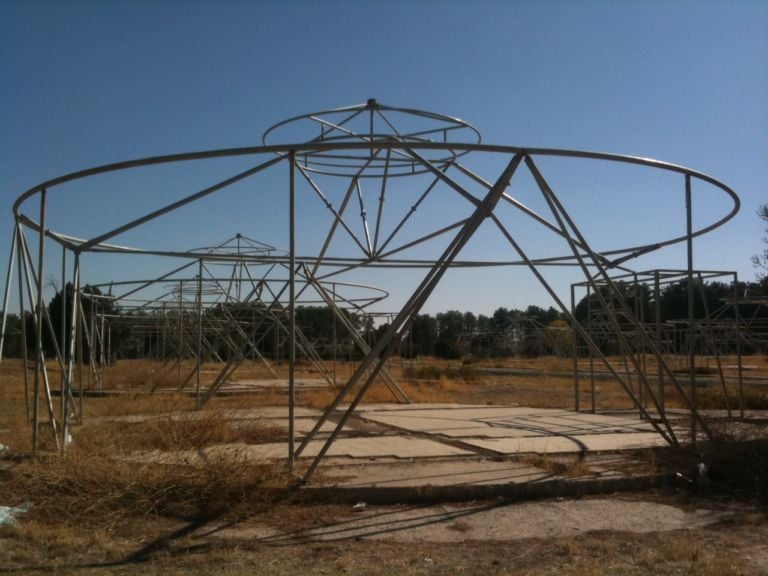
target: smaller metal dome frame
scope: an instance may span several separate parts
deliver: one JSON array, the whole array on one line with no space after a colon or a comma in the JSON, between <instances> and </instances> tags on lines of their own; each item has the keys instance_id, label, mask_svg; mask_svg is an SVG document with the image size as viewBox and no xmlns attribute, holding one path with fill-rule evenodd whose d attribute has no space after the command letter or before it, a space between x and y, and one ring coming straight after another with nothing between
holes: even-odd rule
<instances>
[{"instance_id":1,"label":"smaller metal dome frame","mask_svg":"<svg viewBox=\"0 0 768 576\"><path fill-rule=\"evenodd\" d=\"M480 132L472 125L458 118L421 110L387 106L379 103L374 99L369 99L367 103L297 116L278 123L263 132L262 141L265 146L298 142L338 145L335 149L306 149L296 152L297 161L309 172L337 176L352 176L356 178L374 178L415 175L427 172L412 156L396 148L380 149L346 149L343 144L379 144L389 142L407 148L407 144L438 143L444 145L440 149L423 152L427 160L437 166L446 166L470 150L451 148L450 143L477 144L481 142Z\"/></svg>"}]
</instances>

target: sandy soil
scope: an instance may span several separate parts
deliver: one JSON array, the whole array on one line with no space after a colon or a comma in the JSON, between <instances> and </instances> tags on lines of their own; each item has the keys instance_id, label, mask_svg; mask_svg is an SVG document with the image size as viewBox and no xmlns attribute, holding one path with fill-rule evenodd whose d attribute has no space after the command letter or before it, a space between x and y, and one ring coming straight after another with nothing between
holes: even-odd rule
<instances>
[{"instance_id":1,"label":"sandy soil","mask_svg":"<svg viewBox=\"0 0 768 576\"><path fill-rule=\"evenodd\" d=\"M0 569L22 574L46 573L69 574L355 574L407 575L426 574L459 574L478 576L509 574L627 574L768 575L768 527L764 513L742 504L710 502L691 503L689 495L670 500L668 496L645 493L617 498L562 499L514 504L501 501L458 505L418 506L281 506L257 517L200 524L162 521L141 531L118 529L106 542L93 535L31 548L25 546L23 533L6 533L0 553Z\"/></svg>"}]
</instances>

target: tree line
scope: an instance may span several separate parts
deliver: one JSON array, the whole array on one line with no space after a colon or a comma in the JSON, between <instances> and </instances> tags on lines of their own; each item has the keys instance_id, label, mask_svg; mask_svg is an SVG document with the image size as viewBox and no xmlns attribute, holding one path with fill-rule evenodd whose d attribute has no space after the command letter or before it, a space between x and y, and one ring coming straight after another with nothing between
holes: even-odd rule
<instances>
[{"instance_id":1,"label":"tree line","mask_svg":"<svg viewBox=\"0 0 768 576\"><path fill-rule=\"evenodd\" d=\"M465 357L524 356L569 353L574 338L566 315L552 307L529 306L522 310L500 306L489 316L456 310L416 316L398 346L402 357L431 356L450 359ZM84 357L88 356L91 343L107 337L99 324L102 314L107 317L111 359L155 356L172 354L194 356L198 319L194 310L186 309L176 316L172 304L165 310L123 310L94 287L85 286L81 295L82 318L89 332L80 343ZM222 303L205 309L201 321L207 359L225 360L235 354L255 348L265 357L275 359L288 357L287 310L259 303ZM301 344L323 358L358 358L362 353L350 330L372 345L388 326L387 322L376 324L372 316L342 310L343 318L339 318L327 307L297 306L296 324L301 336ZM683 280L665 286L660 290L658 307L653 289L646 284L621 282L615 284L624 305L608 298L606 290L583 297L575 306L574 315L582 325L601 315L601 297L617 310L628 308L643 322L655 323L658 309L661 322L685 321L688 316L688 284ZM737 310L728 304L735 297L760 292L761 284L741 282L735 287L730 283L696 281L694 287L694 313L697 318L734 319ZM43 333L42 347L48 357L52 357L63 338L63 355L68 351L74 288L68 284L53 296L46 308L49 321ZM7 316L3 357L22 357L22 334L26 333L27 350L31 357L35 348L35 323L31 312L26 312L24 320L13 314ZM741 303L738 311L763 337L768 338L768 307L760 304ZM629 324L629 318L618 313L619 322Z\"/></svg>"}]
</instances>

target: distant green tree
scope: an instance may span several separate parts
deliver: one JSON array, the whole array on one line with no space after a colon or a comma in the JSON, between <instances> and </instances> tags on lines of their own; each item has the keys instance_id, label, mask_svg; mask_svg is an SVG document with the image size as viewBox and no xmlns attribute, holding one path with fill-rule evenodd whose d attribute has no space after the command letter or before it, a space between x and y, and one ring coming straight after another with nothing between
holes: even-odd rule
<instances>
[{"instance_id":1,"label":"distant green tree","mask_svg":"<svg viewBox=\"0 0 768 576\"><path fill-rule=\"evenodd\" d=\"M491 329L491 319L487 316L481 314L477 316L477 320L476 331L482 332L487 331Z\"/></svg>"},{"instance_id":2,"label":"distant green tree","mask_svg":"<svg viewBox=\"0 0 768 576\"><path fill-rule=\"evenodd\" d=\"M561 319L562 315L558 310L551 306L547 309L546 309L533 305L528 306L523 314L526 317L532 318L540 324L547 326L557 320Z\"/></svg>"},{"instance_id":3,"label":"distant green tree","mask_svg":"<svg viewBox=\"0 0 768 576\"><path fill-rule=\"evenodd\" d=\"M51 355L55 352L54 339L65 357L69 350L70 331L72 323L72 315L74 292L74 286L68 282L63 289L56 292L48 305L48 314L54 331L53 335L46 323L43 333L43 346L47 355ZM81 291L82 314L86 323L86 328L90 333L91 325L91 316L98 318L101 314L111 315L117 312L116 308L112 299L103 297L104 295L98 287L87 285ZM30 342L32 351L34 347L34 324L30 316L27 332L28 341L32 338ZM88 338L83 338L84 355L89 355ZM113 334L113 343L119 346L119 338L117 334ZM61 332L63 314L67 314L63 320L64 332L63 339Z\"/></svg>"},{"instance_id":4,"label":"distant green tree","mask_svg":"<svg viewBox=\"0 0 768 576\"><path fill-rule=\"evenodd\" d=\"M5 325L5 331L3 343L3 349L2 358L20 358L23 356L22 323L21 318L16 314L6 314Z\"/></svg>"},{"instance_id":5,"label":"distant green tree","mask_svg":"<svg viewBox=\"0 0 768 576\"><path fill-rule=\"evenodd\" d=\"M438 339L435 345L435 355L442 358L454 359L461 357L463 352L461 338L464 333L464 328L465 316L461 311L452 310L442 313L438 313L436 317L438 326Z\"/></svg>"},{"instance_id":6,"label":"distant green tree","mask_svg":"<svg viewBox=\"0 0 768 576\"><path fill-rule=\"evenodd\" d=\"M521 315L520 311L513 309L508 309L504 307L499 307L494 312L489 322L489 329L496 331L501 331L509 329L512 325L515 319Z\"/></svg>"},{"instance_id":7,"label":"distant green tree","mask_svg":"<svg viewBox=\"0 0 768 576\"><path fill-rule=\"evenodd\" d=\"M478 320L472 312L465 312L463 315L463 322L462 331L464 337L471 337L475 332L478 328Z\"/></svg>"},{"instance_id":8,"label":"distant green tree","mask_svg":"<svg viewBox=\"0 0 768 576\"><path fill-rule=\"evenodd\" d=\"M296 324L323 359L333 357L335 348L337 356L343 351L353 351L356 357L361 353L353 343L350 335L344 324L330 308L315 306L298 306L296 310ZM375 339L376 330L373 325L373 320L370 316L363 319L359 315L342 308L341 313L345 316L348 323L355 327L358 331L362 330L364 338L371 344ZM286 347L288 343L286 337L284 344Z\"/></svg>"},{"instance_id":9,"label":"distant green tree","mask_svg":"<svg viewBox=\"0 0 768 576\"><path fill-rule=\"evenodd\" d=\"M757 278L763 288L768 288L768 236L764 236L762 240L764 245L763 249L757 254L752 257L752 261L757 270ZM768 229L768 203L760 206L757 211L757 214L761 220L765 223Z\"/></svg>"},{"instance_id":10,"label":"distant green tree","mask_svg":"<svg viewBox=\"0 0 768 576\"><path fill-rule=\"evenodd\" d=\"M406 336L406 341L402 347L403 355L406 357L427 356L435 354L435 346L438 336L438 324L435 318L427 314L421 314L416 316L411 325L409 332Z\"/></svg>"},{"instance_id":11,"label":"distant green tree","mask_svg":"<svg viewBox=\"0 0 768 576\"><path fill-rule=\"evenodd\" d=\"M641 283L636 285L630 282L619 281L613 282L614 291L607 285L598 286L599 294L591 291L589 297L585 296L577 303L574 314L576 319L580 322L586 321L590 311L594 314L604 314L601 299L615 310L620 311L624 309L621 300L625 304L630 313L644 319L652 318L653 310L652 295L649 287ZM618 316L620 322L627 325L628 321L621 312Z\"/></svg>"}]
</instances>

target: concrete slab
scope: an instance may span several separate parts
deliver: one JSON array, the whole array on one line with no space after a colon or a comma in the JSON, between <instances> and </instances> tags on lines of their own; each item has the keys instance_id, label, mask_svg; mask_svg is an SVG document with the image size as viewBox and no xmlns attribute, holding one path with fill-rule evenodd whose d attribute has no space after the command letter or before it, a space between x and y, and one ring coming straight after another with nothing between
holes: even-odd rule
<instances>
[{"instance_id":1,"label":"concrete slab","mask_svg":"<svg viewBox=\"0 0 768 576\"><path fill-rule=\"evenodd\" d=\"M117 416L91 417L88 421L109 421L133 423L162 419L181 420L208 419L215 415L234 420L263 420L268 419L283 420L287 427L288 415L288 406L271 406L245 409L230 409L211 412L207 411L191 412L171 412L156 414L144 414ZM314 409L299 407L295 407L295 417L312 418L319 419L322 412Z\"/></svg>"},{"instance_id":2,"label":"concrete slab","mask_svg":"<svg viewBox=\"0 0 768 576\"><path fill-rule=\"evenodd\" d=\"M559 415L559 418L565 420L573 422L584 422L592 424L608 424L624 426L639 424L645 426L651 426L648 422L641 420L636 414L628 415L593 414L589 413L569 412L564 412Z\"/></svg>"},{"instance_id":3,"label":"concrete slab","mask_svg":"<svg viewBox=\"0 0 768 576\"><path fill-rule=\"evenodd\" d=\"M421 408L411 405L400 409L390 407L385 410L369 409L359 414L364 419L409 431L439 435L457 439L472 438L511 438L563 436L568 437L603 434L621 434L626 441L626 433L648 433L656 435L651 424L632 417L574 413L562 410L525 408L521 407L447 406ZM624 440L615 442L619 447ZM558 445L565 446L565 442Z\"/></svg>"},{"instance_id":4,"label":"concrete slab","mask_svg":"<svg viewBox=\"0 0 768 576\"><path fill-rule=\"evenodd\" d=\"M327 453L328 457L344 457L358 459L386 458L405 459L462 456L474 456L473 452L426 439L397 436L382 436L384 437L340 438L335 441ZM242 443L212 446L197 450L167 452L153 451L135 455L130 458L135 461L165 463L181 463L193 465L214 459L228 457L251 461L261 461L287 458L288 448L286 441L277 443L249 444ZM325 443L320 440L310 442L301 455L302 459L315 457Z\"/></svg>"},{"instance_id":5,"label":"concrete slab","mask_svg":"<svg viewBox=\"0 0 768 576\"><path fill-rule=\"evenodd\" d=\"M468 423L467 427L445 428L432 432L435 434L453 439L470 438L498 438L521 437L531 436L531 432L524 429L511 429L478 425L472 425L472 423Z\"/></svg>"},{"instance_id":6,"label":"concrete slab","mask_svg":"<svg viewBox=\"0 0 768 576\"><path fill-rule=\"evenodd\" d=\"M289 412L287 406L266 406L262 407L243 409L230 409L221 411L222 414L230 418L237 419L258 419L262 418L277 419L284 419L287 421ZM320 418L322 411L314 409L296 406L294 411L295 417L309 417Z\"/></svg>"},{"instance_id":7,"label":"concrete slab","mask_svg":"<svg viewBox=\"0 0 768 576\"><path fill-rule=\"evenodd\" d=\"M440 410L461 411L478 411L478 414L482 414L486 415L523 413L530 414L542 412L550 412L552 409L544 409L525 407L519 407L515 404L501 406L497 405L475 405L451 403L420 403L416 404L361 404L355 411L359 413L392 411L397 412L418 412L422 411L426 412ZM342 405L337 409L345 412L349 405Z\"/></svg>"},{"instance_id":8,"label":"concrete slab","mask_svg":"<svg viewBox=\"0 0 768 576\"><path fill-rule=\"evenodd\" d=\"M653 474L644 465L619 451L666 446L666 442L649 424L628 413L614 415L575 413L568 411L514 406L414 405L395 405L363 406L330 448L320 466L317 483L305 487L321 500L327 497L398 502L463 498L517 498L608 490L635 489L654 483ZM252 461L285 460L288 456L287 441L251 445L243 443L205 447L201 449L166 453L155 451L131 456L137 461L196 465L222 458ZM288 428L287 407L259 407L222 411L225 415L244 427L251 421ZM297 407L295 425L298 436L306 435L318 420L322 411ZM323 436L310 442L300 457L297 469L304 467L324 446ZM325 434L335 428L335 416L320 429Z\"/></svg>"},{"instance_id":9,"label":"concrete slab","mask_svg":"<svg viewBox=\"0 0 768 576\"><path fill-rule=\"evenodd\" d=\"M382 457L405 458L429 458L450 456L471 455L473 452L438 442L426 439L401 436L381 436L377 437L355 438L341 438L336 440L328 451L328 456L346 456L356 458L371 458ZM315 457L323 445L323 441L311 441L301 456L305 457Z\"/></svg>"},{"instance_id":10,"label":"concrete slab","mask_svg":"<svg viewBox=\"0 0 768 576\"><path fill-rule=\"evenodd\" d=\"M309 433L313 429L317 422L317 418L300 418L298 417L294 419L294 428L298 436L303 436ZM286 431L286 439L289 426L287 418L259 418L257 423L261 426L278 428ZM336 425L334 422L324 422L319 431L320 433L330 433L335 429ZM234 426L241 426L248 427L250 423L248 419L240 419L233 422ZM355 429L351 426L346 429L348 433Z\"/></svg>"},{"instance_id":11,"label":"concrete slab","mask_svg":"<svg viewBox=\"0 0 768 576\"><path fill-rule=\"evenodd\" d=\"M529 453L575 453L634 449L665 446L663 439L655 434L627 434L625 439L613 435L570 437L541 437L486 439L462 439L464 444L506 455ZM363 460L366 467L372 466L371 459L391 458L396 459L424 459L461 456L476 456L472 451L426 439L396 436L358 438L338 438L327 452L327 457L341 457ZM170 453L152 452L134 456L133 460L172 463L196 464L212 458L231 457L255 461L287 458L287 444L282 442L250 445L234 444L207 447L198 451L183 451ZM501 473L503 478L513 463L492 463L478 476ZM301 455L302 459L316 457L323 445L323 441L317 440L310 443ZM376 472L386 471L382 478L397 478L399 474L407 474L405 470L388 470L389 464ZM440 464L443 470L459 470L463 464L448 465ZM376 477L366 472L369 482Z\"/></svg>"},{"instance_id":12,"label":"concrete slab","mask_svg":"<svg viewBox=\"0 0 768 576\"><path fill-rule=\"evenodd\" d=\"M268 379L244 379L225 381L223 385L224 389L253 388L288 388L288 380L279 378L270 378ZM327 381L321 378L296 378L294 386L298 389L323 388L329 385Z\"/></svg>"},{"instance_id":13,"label":"concrete slab","mask_svg":"<svg viewBox=\"0 0 768 576\"><path fill-rule=\"evenodd\" d=\"M628 433L626 434L604 434L565 436L544 436L513 438L493 438L485 439L469 438L461 439L464 443L506 455L522 453L575 453L591 451L602 451L627 450L667 446L666 442L658 433Z\"/></svg>"},{"instance_id":14,"label":"concrete slab","mask_svg":"<svg viewBox=\"0 0 768 576\"><path fill-rule=\"evenodd\" d=\"M317 419L311 418L296 418L294 421L294 428L297 434L302 436L308 434L313 429L317 422ZM336 429L336 423L327 421L320 427L319 432L324 433L329 433ZM282 420L276 421L277 424L284 426L287 431L288 427L288 421L287 420Z\"/></svg>"},{"instance_id":15,"label":"concrete slab","mask_svg":"<svg viewBox=\"0 0 768 576\"><path fill-rule=\"evenodd\" d=\"M551 477L551 473L536 467L517 462L497 462L485 459L471 459L461 458L448 461L428 462L420 461L400 463L374 464L363 466L324 467L324 485L342 485L348 488L381 487L449 486L494 485L514 483L521 484L544 480ZM341 479L334 483L334 477Z\"/></svg>"},{"instance_id":16,"label":"concrete slab","mask_svg":"<svg viewBox=\"0 0 768 576\"><path fill-rule=\"evenodd\" d=\"M364 419L371 421L406 430L437 434L447 433L453 430L471 428L487 428L487 425L481 426L478 422L474 422L469 419L461 418L458 413L454 418L425 415L422 413L398 413L394 412L373 413L369 412L361 415Z\"/></svg>"},{"instance_id":17,"label":"concrete slab","mask_svg":"<svg viewBox=\"0 0 768 576\"><path fill-rule=\"evenodd\" d=\"M561 420L552 420L547 422L532 418L520 418L513 421L499 421L488 423L488 427L502 430L517 431L525 431L527 435L533 436L540 435L562 435L585 434L618 433L649 431L653 430L652 426L612 425L593 425L585 423L573 425Z\"/></svg>"}]
</instances>

